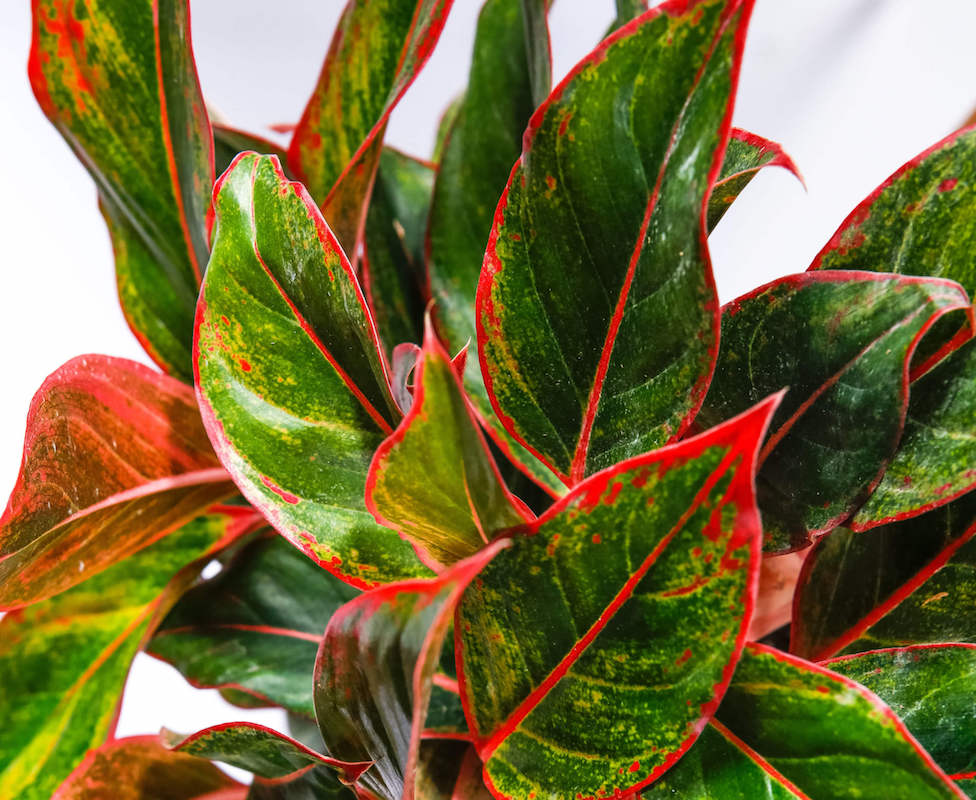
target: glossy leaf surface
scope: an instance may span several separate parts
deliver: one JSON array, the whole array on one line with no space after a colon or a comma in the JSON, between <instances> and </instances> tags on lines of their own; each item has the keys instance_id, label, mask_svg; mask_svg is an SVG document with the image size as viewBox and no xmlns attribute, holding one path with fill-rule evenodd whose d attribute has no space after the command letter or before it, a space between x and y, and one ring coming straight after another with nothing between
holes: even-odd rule
<instances>
[{"instance_id":1,"label":"glossy leaf surface","mask_svg":"<svg viewBox=\"0 0 976 800\"><path fill-rule=\"evenodd\" d=\"M374 457L367 482L366 504L379 523L398 532L415 546L423 561L434 568L450 565L479 551L502 530L524 523L533 516L508 491L467 402L454 367L429 323L414 375L415 386L412 406L395 432L380 445Z\"/></svg>"},{"instance_id":2,"label":"glossy leaf surface","mask_svg":"<svg viewBox=\"0 0 976 800\"><path fill-rule=\"evenodd\" d=\"M28 70L37 102L92 175L102 197L116 253L120 298L128 323L156 363L180 378L191 376L190 334L198 285L207 257L204 221L214 174L211 132L194 67L187 0L85 0L76 4L60 0L36 0L33 4L33 35Z\"/></svg>"},{"instance_id":3,"label":"glossy leaf surface","mask_svg":"<svg viewBox=\"0 0 976 800\"><path fill-rule=\"evenodd\" d=\"M745 415L696 438L623 463L585 481L534 523L488 566L466 593L456 620L461 694L475 743L485 763L486 782L497 797L543 797L610 796L638 789L664 773L692 744L719 703L739 656L754 605L761 551L761 530L753 492L754 460L776 398L769 399Z\"/></svg>"},{"instance_id":4,"label":"glossy leaf surface","mask_svg":"<svg viewBox=\"0 0 976 800\"><path fill-rule=\"evenodd\" d=\"M313 716L312 677L318 644L332 614L346 602L357 596L358 592L312 562L282 537L275 534L257 539L237 555L219 574L187 592L165 619L149 645L150 653L174 665L195 686L233 688L300 714Z\"/></svg>"},{"instance_id":5,"label":"glossy leaf surface","mask_svg":"<svg viewBox=\"0 0 976 800\"><path fill-rule=\"evenodd\" d=\"M357 241L380 153L380 145L390 113L427 60L441 32L453 0L348 0L329 48L319 80L296 128L288 152L289 167L301 178L324 211L325 217L343 245L352 251Z\"/></svg>"},{"instance_id":6,"label":"glossy leaf surface","mask_svg":"<svg viewBox=\"0 0 976 800\"><path fill-rule=\"evenodd\" d=\"M720 357L698 425L712 425L775 391L790 387L772 422L770 435L762 450L757 487L768 551L779 552L804 547L811 538L832 529L856 508L878 480L897 446L908 401L908 367L918 339L939 316L968 302L958 285L945 281L844 271L808 273L782 278L741 297L724 308Z\"/></svg>"},{"instance_id":7,"label":"glossy leaf surface","mask_svg":"<svg viewBox=\"0 0 976 800\"><path fill-rule=\"evenodd\" d=\"M912 734L945 772L951 775L976 773L976 715L972 700L976 687L976 645L962 644L941 644L881 650L830 660L823 665L861 684L879 696L899 717Z\"/></svg>"},{"instance_id":8,"label":"glossy leaf surface","mask_svg":"<svg viewBox=\"0 0 976 800\"><path fill-rule=\"evenodd\" d=\"M901 167L853 211L814 260L811 269L863 269L947 278L958 282L970 292L976 291L976 268L970 255L976 238L976 193L973 189L976 178L976 130L965 129L947 137Z\"/></svg>"},{"instance_id":9,"label":"glossy leaf surface","mask_svg":"<svg viewBox=\"0 0 976 800\"><path fill-rule=\"evenodd\" d=\"M733 127L719 177L708 200L707 224L709 231L713 230L734 201L761 169L771 166L779 166L788 170L802 182L802 178L795 164L779 144L738 128Z\"/></svg>"},{"instance_id":10,"label":"glossy leaf surface","mask_svg":"<svg viewBox=\"0 0 976 800\"><path fill-rule=\"evenodd\" d=\"M0 683L4 688L4 722L0 729L0 796L26 800L47 800L90 749L100 746L113 731L121 695L131 661L152 628L176 596L165 591L177 572L243 532L255 519L251 509L224 509L222 513L199 518L163 539L58 596L6 615L0 622ZM190 574L179 577L180 589L194 576Z\"/></svg>"},{"instance_id":11,"label":"glossy leaf surface","mask_svg":"<svg viewBox=\"0 0 976 800\"><path fill-rule=\"evenodd\" d=\"M431 165L385 147L382 153L366 219L362 269L365 293L376 322L378 333L388 353L403 342L419 343L422 338L424 307L421 291L423 280L423 244L433 183L434 171Z\"/></svg>"},{"instance_id":12,"label":"glossy leaf surface","mask_svg":"<svg viewBox=\"0 0 976 800\"><path fill-rule=\"evenodd\" d=\"M478 350L491 401L508 429L571 484L600 469L663 444L683 433L703 399L716 354L719 319L705 232L704 203L717 175L729 133L731 101L751 1L667 2L619 30L578 65L532 118L521 158L498 205L477 295Z\"/></svg>"},{"instance_id":13,"label":"glossy leaf surface","mask_svg":"<svg viewBox=\"0 0 976 800\"><path fill-rule=\"evenodd\" d=\"M878 697L854 682L824 668L755 643L746 649L717 716L720 726L785 779L810 800L922 800L926 798L959 798L963 795L907 731L903 723ZM682 770L683 761L675 769Z\"/></svg>"},{"instance_id":14,"label":"glossy leaf surface","mask_svg":"<svg viewBox=\"0 0 976 800\"><path fill-rule=\"evenodd\" d=\"M199 305L196 346L199 391L204 422L220 458L246 496L279 531L319 563L359 587L429 573L417 559L410 545L374 522L363 502L366 473L374 450L392 430L399 413L392 398L375 329L348 261L301 184L286 181L275 158L242 155L222 179L215 194L216 222L213 251Z\"/></svg>"},{"instance_id":15,"label":"glossy leaf surface","mask_svg":"<svg viewBox=\"0 0 976 800\"><path fill-rule=\"evenodd\" d=\"M29 411L21 471L0 522L0 609L17 608L64 591L190 521L210 505L237 492L214 454L203 428L191 388L132 361L91 355L73 359L49 376L34 397Z\"/></svg>"},{"instance_id":16,"label":"glossy leaf surface","mask_svg":"<svg viewBox=\"0 0 976 800\"><path fill-rule=\"evenodd\" d=\"M140 736L114 740L88 753L83 761L52 796L51 800L147 800L152 797L162 800L244 800L249 789L223 773L213 764L166 749L155 736Z\"/></svg>"},{"instance_id":17,"label":"glossy leaf surface","mask_svg":"<svg viewBox=\"0 0 976 800\"><path fill-rule=\"evenodd\" d=\"M334 769L350 781L354 781L370 763L344 763L318 753L292 738L263 726L252 723L239 722L218 725L184 737L169 731L163 731L163 740L172 750L199 758L220 761L249 771L265 778L277 779L314 766L324 765Z\"/></svg>"},{"instance_id":18,"label":"glossy leaf surface","mask_svg":"<svg viewBox=\"0 0 976 800\"><path fill-rule=\"evenodd\" d=\"M976 338L966 343L913 383L904 431L897 450L880 483L852 520L851 529L859 530L917 515L950 501L976 487L976 393Z\"/></svg>"},{"instance_id":19,"label":"glossy leaf surface","mask_svg":"<svg viewBox=\"0 0 976 800\"><path fill-rule=\"evenodd\" d=\"M925 515L858 534L841 528L819 543L808 557L800 577L794 607L791 650L809 658L822 659L841 652L854 652L920 643L976 640L976 615L972 598L976 565L976 494L970 493Z\"/></svg>"},{"instance_id":20,"label":"glossy leaf surface","mask_svg":"<svg viewBox=\"0 0 976 800\"><path fill-rule=\"evenodd\" d=\"M422 731L427 713L433 675L441 655L441 650L455 608L465 587L507 542L502 540L448 569L434 580L406 582L379 588L348 603L333 616L322 641L315 672L315 714L329 754L347 761L375 761L360 779L361 787L382 800L413 800L416 796L416 771Z\"/></svg>"}]
</instances>

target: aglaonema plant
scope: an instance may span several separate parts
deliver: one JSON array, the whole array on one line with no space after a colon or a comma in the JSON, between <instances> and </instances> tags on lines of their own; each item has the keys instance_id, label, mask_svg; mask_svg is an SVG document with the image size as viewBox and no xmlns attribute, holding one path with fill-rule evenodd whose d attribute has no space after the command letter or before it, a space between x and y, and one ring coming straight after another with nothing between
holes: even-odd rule
<instances>
[{"instance_id":1,"label":"aglaonema plant","mask_svg":"<svg viewBox=\"0 0 976 800\"><path fill-rule=\"evenodd\" d=\"M444 113L431 162L384 146L388 117L436 46L452 0L349 0L288 148L210 121L193 63L187 0L34 0L29 78L41 107L93 176L114 249L120 301L128 323L158 370L109 356L83 355L55 371L36 394L28 418L22 470L0 522L0 798L79 799L580 800L584 798L976 798L976 610L971 579L976 561L976 342L969 293L976 289L976 130L962 129L903 166L849 216L805 273L787 276L720 306L707 238L755 173L770 165L798 171L779 145L730 125L752 0L619 1L612 31L553 89L546 0L485 0L478 22L467 89ZM118 738L115 731L127 670L139 650L173 664L193 686L217 688L231 704L286 710L288 731L233 720L201 731ZM253 772L248 786L227 777L212 761Z\"/></svg>"}]
</instances>

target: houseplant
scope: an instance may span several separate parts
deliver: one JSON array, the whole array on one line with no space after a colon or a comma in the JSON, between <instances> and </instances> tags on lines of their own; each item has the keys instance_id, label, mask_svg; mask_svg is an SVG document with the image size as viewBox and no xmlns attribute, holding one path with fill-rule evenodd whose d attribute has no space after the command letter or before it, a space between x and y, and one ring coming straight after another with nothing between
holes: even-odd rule
<instances>
[{"instance_id":1,"label":"houseplant","mask_svg":"<svg viewBox=\"0 0 976 800\"><path fill-rule=\"evenodd\" d=\"M108 357L84 356L58 369L38 391L28 423L22 472L0 524L0 669L7 713L0 737L0 797L556 797L965 797L976 769L971 714L974 615L968 587L973 533L971 238L972 132L960 131L903 167L846 220L806 273L778 280L719 308L706 236L757 169L793 165L777 145L729 126L751 0L620 4L616 30L552 90L544 3L487 0L480 18L468 91L447 113L433 164L382 147L387 116L436 44L450 1L350 1L287 153L246 133L210 125L194 73L186 3L35 0L30 78L40 104L93 174L114 245L120 300L130 325L162 372ZM233 703L286 708L291 734L233 722L193 734L115 739L114 722L129 661L141 648L176 665L194 685L219 687ZM803 555L786 642L759 577ZM237 764L258 776L249 788L228 780L209 761ZM214 557L224 568L204 581L200 567Z\"/></svg>"}]
</instances>

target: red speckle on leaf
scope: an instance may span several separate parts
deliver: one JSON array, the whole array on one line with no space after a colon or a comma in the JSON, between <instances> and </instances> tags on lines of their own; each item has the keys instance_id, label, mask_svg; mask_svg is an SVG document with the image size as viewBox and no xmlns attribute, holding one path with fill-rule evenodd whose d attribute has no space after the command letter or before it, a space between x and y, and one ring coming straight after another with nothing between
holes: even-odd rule
<instances>
[{"instance_id":1,"label":"red speckle on leaf","mask_svg":"<svg viewBox=\"0 0 976 800\"><path fill-rule=\"evenodd\" d=\"M955 188L958 183L958 178L950 178L942 181L937 189L940 193L950 191Z\"/></svg>"},{"instance_id":2,"label":"red speckle on leaf","mask_svg":"<svg viewBox=\"0 0 976 800\"><path fill-rule=\"evenodd\" d=\"M935 489L935 493L939 495L943 494L951 488L953 483L949 482Z\"/></svg>"},{"instance_id":3,"label":"red speckle on leaf","mask_svg":"<svg viewBox=\"0 0 976 800\"><path fill-rule=\"evenodd\" d=\"M827 686L823 685L820 685L817 687L817 691L824 694L830 694L830 690Z\"/></svg>"},{"instance_id":4,"label":"red speckle on leaf","mask_svg":"<svg viewBox=\"0 0 976 800\"><path fill-rule=\"evenodd\" d=\"M547 175L545 179L548 191L550 193L554 191L556 187L557 183L555 178L551 175Z\"/></svg>"},{"instance_id":5,"label":"red speckle on leaf","mask_svg":"<svg viewBox=\"0 0 976 800\"><path fill-rule=\"evenodd\" d=\"M650 472L648 468L642 468L631 480L631 485L635 488L641 488L646 485L647 481L648 481Z\"/></svg>"},{"instance_id":6,"label":"red speckle on leaf","mask_svg":"<svg viewBox=\"0 0 976 800\"><path fill-rule=\"evenodd\" d=\"M519 242L520 242L522 238L520 234L518 233L512 233L510 237L512 241Z\"/></svg>"},{"instance_id":7,"label":"red speckle on leaf","mask_svg":"<svg viewBox=\"0 0 976 800\"><path fill-rule=\"evenodd\" d=\"M640 769L640 765L639 761L634 761L629 768L629 772L633 773L638 771Z\"/></svg>"},{"instance_id":8,"label":"red speckle on leaf","mask_svg":"<svg viewBox=\"0 0 976 800\"><path fill-rule=\"evenodd\" d=\"M905 475L902 480L902 485L906 487L912 485L913 481L913 480L910 476L906 475Z\"/></svg>"},{"instance_id":9,"label":"red speckle on leaf","mask_svg":"<svg viewBox=\"0 0 976 800\"><path fill-rule=\"evenodd\" d=\"M555 533L547 546L546 551L548 556L550 557L554 556L555 551L560 535Z\"/></svg>"},{"instance_id":10,"label":"red speckle on leaf","mask_svg":"<svg viewBox=\"0 0 976 800\"><path fill-rule=\"evenodd\" d=\"M561 120L558 128L557 135L561 137L565 135L568 128L569 123L573 115L573 112L568 112L563 116Z\"/></svg>"},{"instance_id":11,"label":"red speckle on leaf","mask_svg":"<svg viewBox=\"0 0 976 800\"><path fill-rule=\"evenodd\" d=\"M685 649L681 656L677 659L675 663L677 666L681 666L692 658L692 653L691 649Z\"/></svg>"},{"instance_id":12,"label":"red speckle on leaf","mask_svg":"<svg viewBox=\"0 0 976 800\"><path fill-rule=\"evenodd\" d=\"M600 534L594 534L592 538L592 542L595 544L599 544L602 542L602 538Z\"/></svg>"},{"instance_id":13,"label":"red speckle on leaf","mask_svg":"<svg viewBox=\"0 0 976 800\"><path fill-rule=\"evenodd\" d=\"M262 476L261 480L264 485L287 503L294 505L299 503L299 498L296 496L284 490L273 482L266 476Z\"/></svg>"},{"instance_id":14,"label":"red speckle on leaf","mask_svg":"<svg viewBox=\"0 0 976 800\"><path fill-rule=\"evenodd\" d=\"M252 368L249 362L241 357L240 362L241 368L246 372L250 372Z\"/></svg>"},{"instance_id":15,"label":"red speckle on leaf","mask_svg":"<svg viewBox=\"0 0 976 800\"><path fill-rule=\"evenodd\" d=\"M221 320L225 326L229 326L230 324L229 320L226 316L222 315L221 316Z\"/></svg>"},{"instance_id":16,"label":"red speckle on leaf","mask_svg":"<svg viewBox=\"0 0 976 800\"><path fill-rule=\"evenodd\" d=\"M622 482L615 482L612 486L610 491L605 498L605 505L612 505L615 503L618 496L623 487Z\"/></svg>"}]
</instances>

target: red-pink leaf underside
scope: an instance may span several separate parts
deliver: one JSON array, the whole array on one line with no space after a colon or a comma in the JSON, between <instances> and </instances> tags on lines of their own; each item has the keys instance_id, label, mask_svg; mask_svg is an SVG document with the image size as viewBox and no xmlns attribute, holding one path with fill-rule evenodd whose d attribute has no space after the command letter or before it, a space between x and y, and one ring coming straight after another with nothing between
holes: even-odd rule
<instances>
[{"instance_id":1,"label":"red-pink leaf underside","mask_svg":"<svg viewBox=\"0 0 976 800\"><path fill-rule=\"evenodd\" d=\"M908 401L910 360L924 334L945 314L969 306L963 288L950 281L854 271L821 271L783 277L729 303L723 310L722 339L717 367L697 424L710 425L732 416L771 392L789 387L783 403L773 420L770 435L761 452L757 488L763 519L767 552L784 552L806 547L812 539L838 526L860 505L880 479L902 433Z\"/></svg>"},{"instance_id":2,"label":"red-pink leaf underside","mask_svg":"<svg viewBox=\"0 0 976 800\"><path fill-rule=\"evenodd\" d=\"M179 800L245 800L249 788L226 775L214 765L202 760L168 750L153 736L139 736L112 740L97 749L90 750L84 759L52 796L51 800L145 800L151 797Z\"/></svg>"},{"instance_id":3,"label":"red-pink leaf underside","mask_svg":"<svg viewBox=\"0 0 976 800\"><path fill-rule=\"evenodd\" d=\"M454 612L466 586L510 541L500 539L467 559L455 564L434 580L405 582L378 588L344 605L331 619L320 648L315 673L315 709L323 739L330 754L349 761L373 761L375 765L362 774L356 787L382 800L414 800L418 754L431 691L433 677Z\"/></svg>"},{"instance_id":4,"label":"red-pink leaf underside","mask_svg":"<svg viewBox=\"0 0 976 800\"><path fill-rule=\"evenodd\" d=\"M34 397L29 411L21 471L0 523L0 608L15 608L43 599L73 586L185 524L214 503L235 493L235 487L215 456L203 428L191 388L132 361L91 354L74 359L50 375Z\"/></svg>"},{"instance_id":5,"label":"red-pink leaf underside","mask_svg":"<svg viewBox=\"0 0 976 800\"><path fill-rule=\"evenodd\" d=\"M498 205L479 284L476 305L479 355L491 402L508 430L572 486L589 474L673 440L687 428L704 398L717 353L718 305L708 252L706 222L707 197L717 178L728 139L739 62L752 3L747 0L666 1L614 33L572 71L531 118L521 158Z\"/></svg>"},{"instance_id":6,"label":"red-pink leaf underside","mask_svg":"<svg viewBox=\"0 0 976 800\"><path fill-rule=\"evenodd\" d=\"M385 358L379 348L375 327L348 260L303 186L286 179L276 158L251 154L241 154L215 188L216 221L213 250L198 307L196 343L197 389L206 427L221 459L245 495L281 533L326 568L360 588L432 573L418 561L412 547L394 532L377 525L363 504L366 476L374 451L401 418L390 388Z\"/></svg>"},{"instance_id":7,"label":"red-pink leaf underside","mask_svg":"<svg viewBox=\"0 0 976 800\"><path fill-rule=\"evenodd\" d=\"M233 722L213 726L184 737L167 730L162 731L162 740L172 750L201 758L219 761L244 769L266 779L286 778L311 767L326 766L335 770L348 782L354 782L372 763L368 761L352 763L335 759L317 752L293 738L258 724L246 722Z\"/></svg>"},{"instance_id":8,"label":"red-pink leaf underside","mask_svg":"<svg viewBox=\"0 0 976 800\"><path fill-rule=\"evenodd\" d=\"M497 798L537 796L555 798L611 796L641 788L665 772L691 745L718 706L741 651L754 606L760 565L761 531L753 487L756 454L778 397L772 397L738 418L687 441L630 460L589 478L534 523L489 565L466 592L455 622L461 695L470 728L485 764L486 781Z\"/></svg>"},{"instance_id":9,"label":"red-pink leaf underside","mask_svg":"<svg viewBox=\"0 0 976 800\"><path fill-rule=\"evenodd\" d=\"M474 554L503 530L525 523L533 516L507 489L467 400L455 367L439 342L428 318L422 351L414 375L415 386L412 405L396 431L381 444L374 455L366 485L366 504L379 523L396 530L414 545L422 560L436 570Z\"/></svg>"},{"instance_id":10,"label":"red-pink leaf underside","mask_svg":"<svg viewBox=\"0 0 976 800\"><path fill-rule=\"evenodd\" d=\"M144 0L32 0L33 32L28 71L37 102L94 178L113 240L120 300L129 326L159 366L184 380L192 376L190 354L194 302L208 255L204 219L214 178L213 140L193 61L188 0L167 0L163 3Z\"/></svg>"},{"instance_id":11,"label":"red-pink leaf underside","mask_svg":"<svg viewBox=\"0 0 976 800\"><path fill-rule=\"evenodd\" d=\"M345 247L353 253L361 236L365 213L380 154L383 135L391 112L426 62L441 33L453 0L349 0L333 37L319 80L294 132L288 152L288 165L306 184Z\"/></svg>"}]
</instances>

